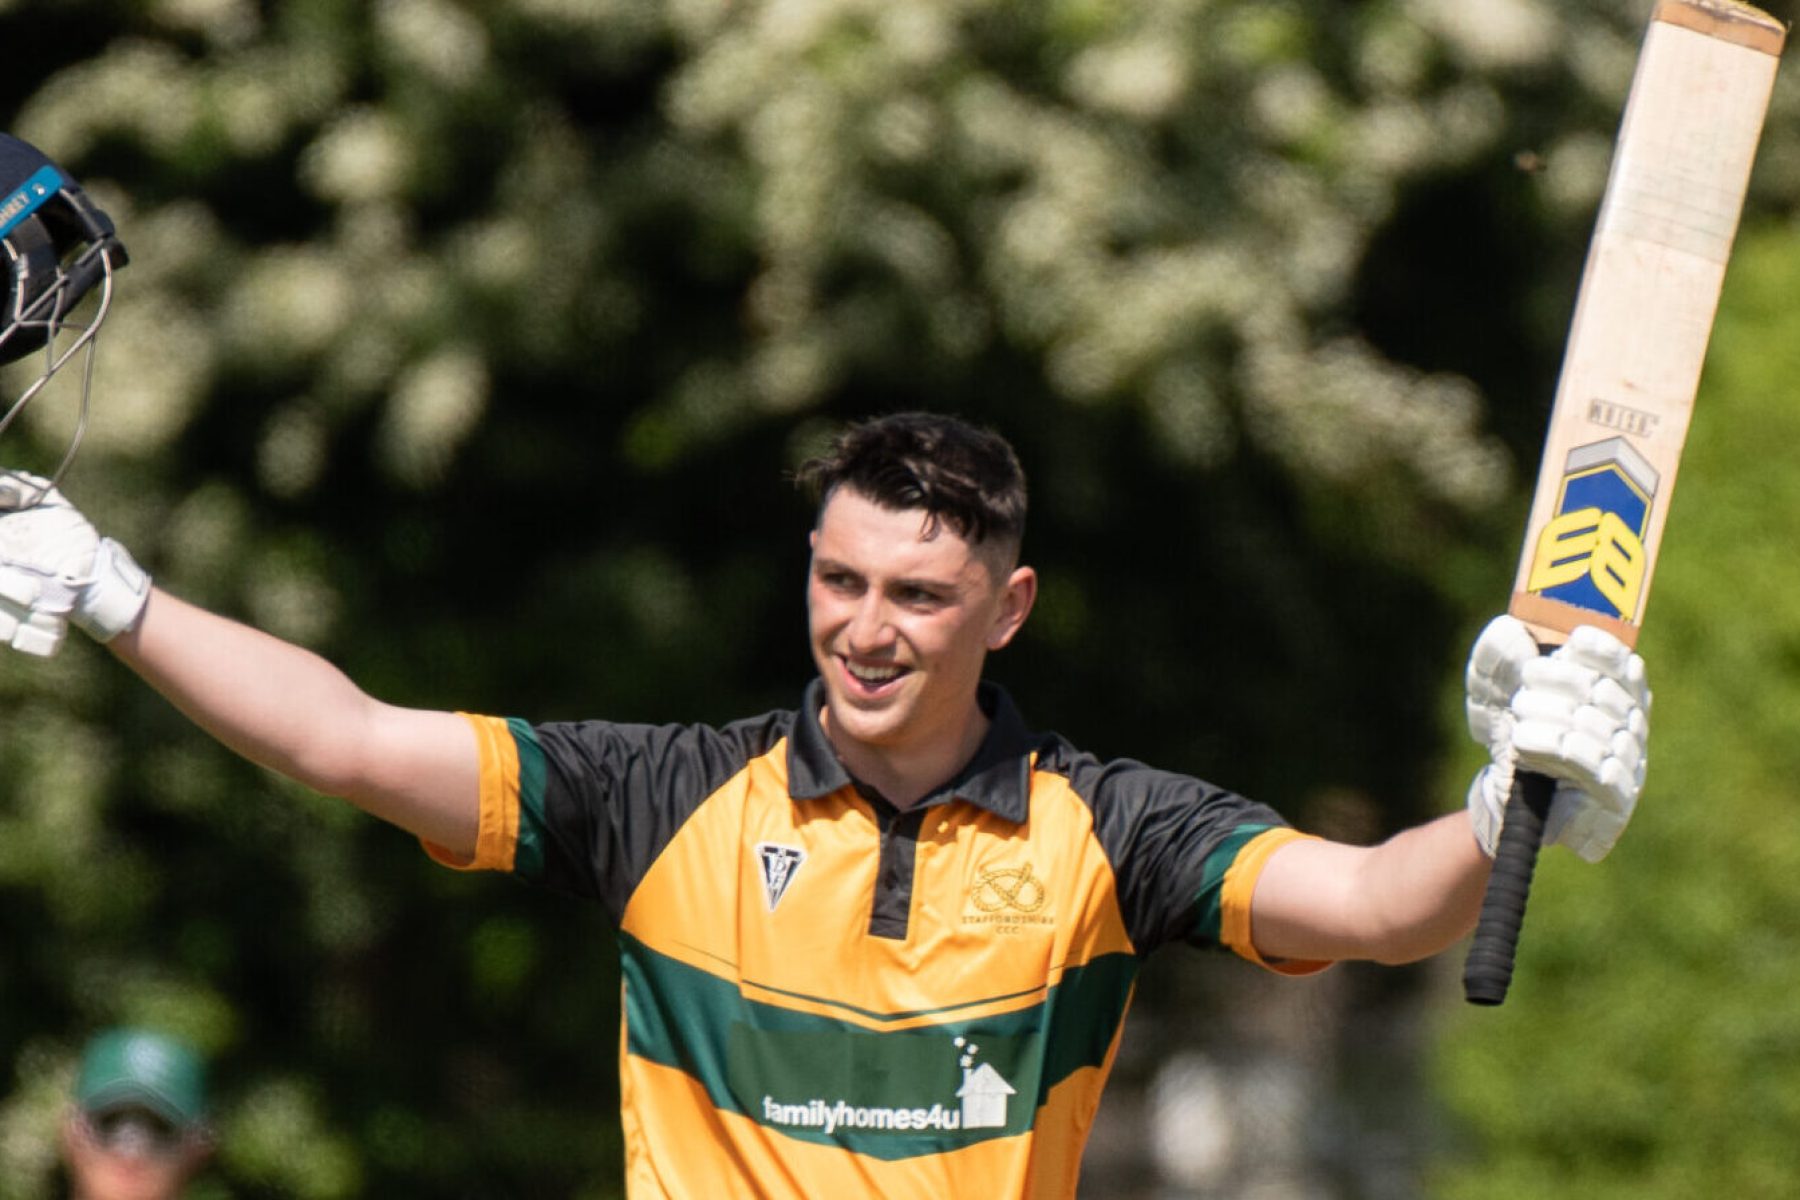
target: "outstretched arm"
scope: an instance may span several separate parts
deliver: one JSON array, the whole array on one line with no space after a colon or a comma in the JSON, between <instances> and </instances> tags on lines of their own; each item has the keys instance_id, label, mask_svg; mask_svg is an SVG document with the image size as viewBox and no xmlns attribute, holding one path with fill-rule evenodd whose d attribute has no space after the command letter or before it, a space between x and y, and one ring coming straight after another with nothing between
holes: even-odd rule
<instances>
[{"instance_id":1,"label":"outstretched arm","mask_svg":"<svg viewBox=\"0 0 1800 1200\"><path fill-rule=\"evenodd\" d=\"M396 707L373 699L321 656L157 591L123 547L99 536L89 521L43 479L0 470L0 642L35 655L54 654L71 623L100 641L200 726L246 758L328 794L343 798L464 858L474 853L479 813L479 754L473 729L457 715Z\"/></svg>"},{"instance_id":2,"label":"outstretched arm","mask_svg":"<svg viewBox=\"0 0 1800 1200\"><path fill-rule=\"evenodd\" d=\"M1295 841L1276 850L1262 871L1252 901L1252 933L1257 950L1264 958L1309 961L1368 959L1386 963L1408 962L1430 956L1450 946L1473 928L1492 863L1474 838L1467 812L1458 812L1404 831L1378 846L1362 847L1311 839Z\"/></svg>"},{"instance_id":3,"label":"outstretched arm","mask_svg":"<svg viewBox=\"0 0 1800 1200\"><path fill-rule=\"evenodd\" d=\"M153 590L138 624L107 642L109 649L204 730L244 757L326 794L347 799L374 815L465 857L474 851L478 814L478 755L474 734L466 721L452 713L398 707L373 699L333 665L312 652L197 607L160 590Z\"/></svg>"}]
</instances>

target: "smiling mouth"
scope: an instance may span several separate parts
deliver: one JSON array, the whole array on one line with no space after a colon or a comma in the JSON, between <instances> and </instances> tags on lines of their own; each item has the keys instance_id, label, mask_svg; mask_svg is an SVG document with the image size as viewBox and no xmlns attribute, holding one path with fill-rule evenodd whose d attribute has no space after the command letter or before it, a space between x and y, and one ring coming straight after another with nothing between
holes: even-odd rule
<instances>
[{"instance_id":1,"label":"smiling mouth","mask_svg":"<svg viewBox=\"0 0 1800 1200\"><path fill-rule=\"evenodd\" d=\"M883 664L879 665L859 664L844 658L843 663L846 672L854 681L871 690L878 689L897 680L907 672L907 668L894 664Z\"/></svg>"}]
</instances>

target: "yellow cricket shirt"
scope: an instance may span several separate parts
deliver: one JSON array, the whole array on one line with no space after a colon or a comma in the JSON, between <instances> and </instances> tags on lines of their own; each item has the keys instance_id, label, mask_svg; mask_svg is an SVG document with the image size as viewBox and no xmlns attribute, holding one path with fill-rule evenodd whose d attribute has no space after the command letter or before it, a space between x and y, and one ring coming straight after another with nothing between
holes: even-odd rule
<instances>
[{"instance_id":1,"label":"yellow cricket shirt","mask_svg":"<svg viewBox=\"0 0 1800 1200\"><path fill-rule=\"evenodd\" d=\"M471 715L482 749L480 837L470 869L497 869L605 905L617 922L625 1011L620 1052L627 1189L633 1200L1073 1197L1082 1148L1112 1062L1141 959L1166 941L1227 948L1251 959L1249 896L1271 850L1298 836L1271 810L1199 781L1126 761L1100 762L1052 734L1031 733L1002 689L984 684L980 700L993 721L981 749L959 776L909 811L898 810L845 774L818 725L823 689L815 680L799 708L716 727L586 723L542 724Z\"/></svg>"}]
</instances>

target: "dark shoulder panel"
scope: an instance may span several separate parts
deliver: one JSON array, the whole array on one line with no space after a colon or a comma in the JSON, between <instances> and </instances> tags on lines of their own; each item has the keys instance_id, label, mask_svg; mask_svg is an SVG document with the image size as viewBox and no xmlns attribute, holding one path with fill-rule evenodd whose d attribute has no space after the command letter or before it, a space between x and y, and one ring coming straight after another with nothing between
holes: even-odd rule
<instances>
[{"instance_id":1,"label":"dark shoulder panel","mask_svg":"<svg viewBox=\"0 0 1800 1200\"><path fill-rule=\"evenodd\" d=\"M600 900L617 920L639 880L686 820L705 799L752 761L780 742L792 726L793 712L781 711L723 726L625 724L596 721L534 725L529 731L542 751L544 770L540 796L523 796L519 841L523 847L536 836L541 860L540 882L555 890Z\"/></svg>"},{"instance_id":2,"label":"dark shoulder panel","mask_svg":"<svg viewBox=\"0 0 1800 1200\"><path fill-rule=\"evenodd\" d=\"M1092 809L1097 836L1113 867L1122 913L1132 940L1144 954L1171 940L1211 941L1218 931L1197 928L1204 912L1217 912L1217 904L1207 905L1207 892L1218 888L1223 872L1214 856L1242 842L1242 830L1287 824L1273 809L1196 778L1156 769L1131 760L1100 761L1058 739L1040 755L1039 768L1061 772Z\"/></svg>"}]
</instances>

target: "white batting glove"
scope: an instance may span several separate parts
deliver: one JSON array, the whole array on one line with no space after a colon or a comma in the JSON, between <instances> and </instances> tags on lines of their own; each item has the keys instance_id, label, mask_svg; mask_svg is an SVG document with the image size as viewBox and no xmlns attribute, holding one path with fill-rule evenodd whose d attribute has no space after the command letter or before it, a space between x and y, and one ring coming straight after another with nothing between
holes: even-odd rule
<instances>
[{"instance_id":1,"label":"white batting glove","mask_svg":"<svg viewBox=\"0 0 1800 1200\"><path fill-rule=\"evenodd\" d=\"M22 472L0 471L0 641L24 652L47 657L58 651L70 622L103 643L136 623L147 601L151 580L119 543L99 536L90 522L44 479Z\"/></svg>"},{"instance_id":2,"label":"white batting glove","mask_svg":"<svg viewBox=\"0 0 1800 1200\"><path fill-rule=\"evenodd\" d=\"M1477 640L1468 664L1466 709L1471 735L1488 747L1492 761L1472 781L1467 801L1478 841L1490 857L1494 854L1515 768L1536 771L1558 780L1545 829L1545 841L1565 845L1586 861L1597 862L1609 852L1632 815L1644 781L1651 696L1643 661L1615 637L1595 627L1578 627L1563 646L1544 656L1523 624L1508 615L1491 622Z\"/></svg>"}]
</instances>

